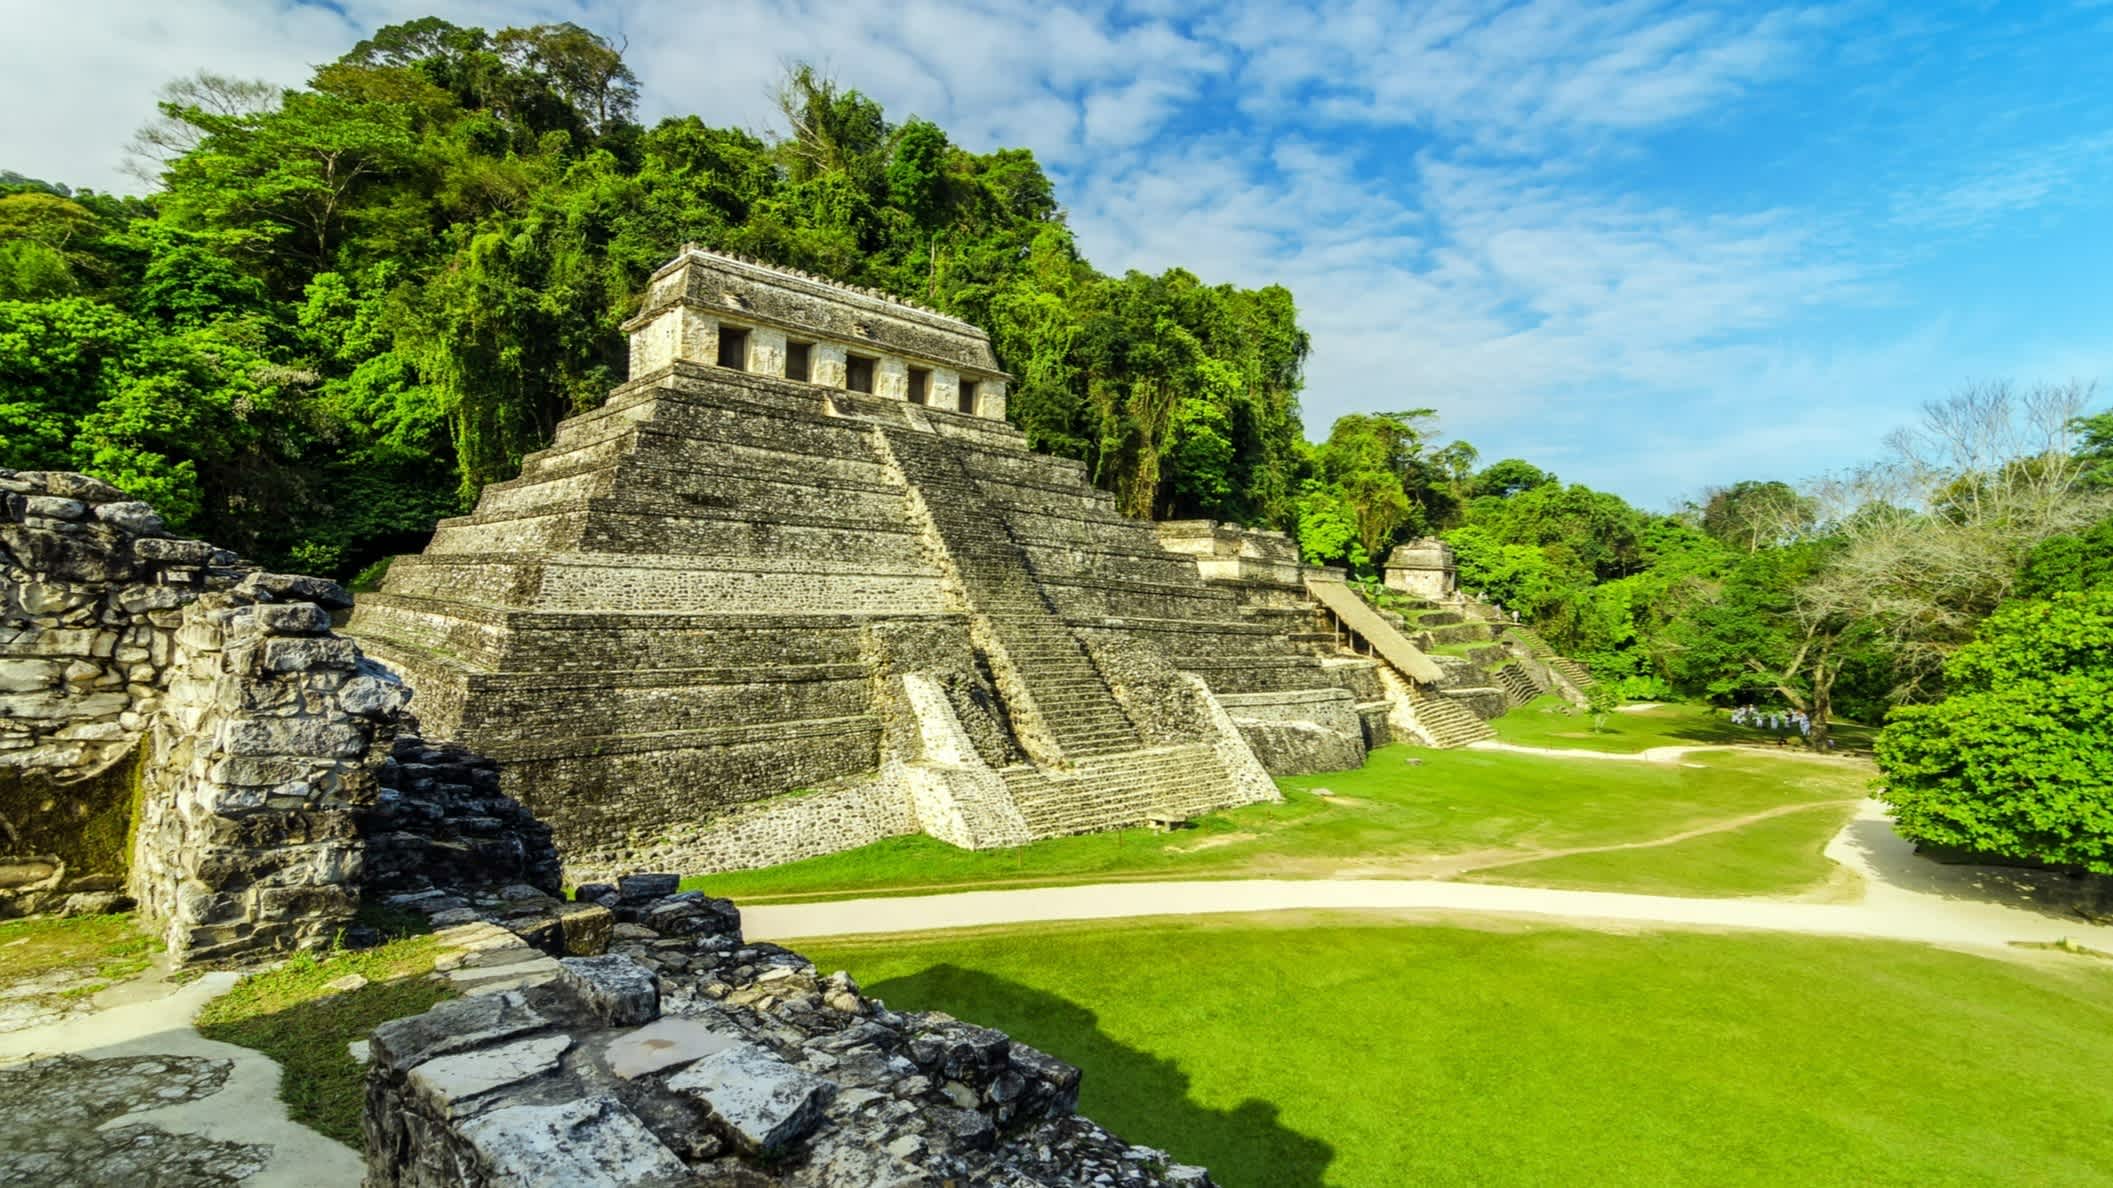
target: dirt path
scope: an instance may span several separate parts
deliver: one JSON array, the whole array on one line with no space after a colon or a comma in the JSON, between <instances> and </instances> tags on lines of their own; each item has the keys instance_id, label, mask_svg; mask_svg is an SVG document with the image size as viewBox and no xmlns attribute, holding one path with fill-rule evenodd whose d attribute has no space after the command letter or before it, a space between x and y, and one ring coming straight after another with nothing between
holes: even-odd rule
<instances>
[{"instance_id":1,"label":"dirt path","mask_svg":"<svg viewBox=\"0 0 2113 1188\"><path fill-rule=\"evenodd\" d=\"M1486 851L1482 853L1434 858L1428 863L1427 877L1448 878L1548 860L1582 855L1657 848L1735 830L1790 814L1862 804L1860 799L1840 799L1783 805L1733 818L1715 821L1671 834L1645 840L1561 849Z\"/></svg>"},{"instance_id":2,"label":"dirt path","mask_svg":"<svg viewBox=\"0 0 2113 1188\"><path fill-rule=\"evenodd\" d=\"M1968 948L2001 949L2013 943L2070 940L2113 951L2113 925L2091 924L2065 909L2056 887L2027 894L2015 873L1992 874L1985 868L1936 868L1893 835L1881 804L1863 800L1856 818L1827 846L1828 856L1865 879L1866 894L1858 903L1816 903L1769 899L1709 899L1568 890L1423 879L1245 880L1123 883L747 907L743 914L749 936L775 940L841 935L866 935L1058 921L1296 910L1360 910L1489 913L1661 927L1749 929L1920 942Z\"/></svg>"},{"instance_id":3,"label":"dirt path","mask_svg":"<svg viewBox=\"0 0 2113 1188\"><path fill-rule=\"evenodd\" d=\"M202 1006L236 982L235 973L209 973L178 987L152 974L97 995L96 1011L0 1036L0 1093L9 1105L0 1115L0 1183L156 1184L168 1188L328 1188L359 1185L364 1165L354 1151L290 1120L278 1095L280 1067L257 1051L206 1039L191 1024Z\"/></svg>"},{"instance_id":4,"label":"dirt path","mask_svg":"<svg viewBox=\"0 0 2113 1188\"><path fill-rule=\"evenodd\" d=\"M1531 746L1492 740L1481 740L1467 745L1467 749L1525 754L1571 760L1661 763L1677 763L1692 754L1707 752L1752 752L1805 760L1836 761L1855 761L1845 756L1815 754L1809 751L1782 749L1772 751L1759 746L1728 744L1700 744L1659 746L1636 752L1618 752Z\"/></svg>"}]
</instances>

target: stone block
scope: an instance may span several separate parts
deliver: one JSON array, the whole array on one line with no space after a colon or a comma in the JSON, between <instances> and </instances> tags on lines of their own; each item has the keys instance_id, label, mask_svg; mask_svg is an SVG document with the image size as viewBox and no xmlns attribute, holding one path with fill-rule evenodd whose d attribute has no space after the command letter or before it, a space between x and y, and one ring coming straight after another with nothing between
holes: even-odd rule
<instances>
[{"instance_id":1,"label":"stone block","mask_svg":"<svg viewBox=\"0 0 2113 1188\"><path fill-rule=\"evenodd\" d=\"M347 713L364 718L386 718L402 710L411 701L411 690L385 672L358 676L348 681L337 692L338 703Z\"/></svg>"},{"instance_id":2,"label":"stone block","mask_svg":"<svg viewBox=\"0 0 2113 1188\"><path fill-rule=\"evenodd\" d=\"M97 506L94 510L96 518L122 531L143 536L159 536L164 534L165 528L163 521L150 505L140 501L120 500Z\"/></svg>"},{"instance_id":3,"label":"stone block","mask_svg":"<svg viewBox=\"0 0 2113 1188\"><path fill-rule=\"evenodd\" d=\"M440 1003L423 1014L392 1020L377 1026L371 1039L378 1061L397 1068L408 1068L437 1056L518 1036L548 1026L550 1021L529 1005L519 992L491 996L455 999Z\"/></svg>"},{"instance_id":4,"label":"stone block","mask_svg":"<svg viewBox=\"0 0 2113 1188\"><path fill-rule=\"evenodd\" d=\"M264 640L261 646L261 665L265 671L280 673L302 672L315 669L333 670L354 668L359 659L358 649L349 639L332 638L272 638Z\"/></svg>"},{"instance_id":5,"label":"stone block","mask_svg":"<svg viewBox=\"0 0 2113 1188\"><path fill-rule=\"evenodd\" d=\"M806 1136L817 1124L834 1091L833 1084L788 1063L755 1045L740 1045L709 1054L667 1079L668 1088L689 1095L705 1105L737 1146L756 1154L777 1154Z\"/></svg>"},{"instance_id":6,"label":"stone block","mask_svg":"<svg viewBox=\"0 0 2113 1188\"><path fill-rule=\"evenodd\" d=\"M621 876L617 883L617 890L622 902L628 905L637 905L677 893L680 886L680 876L672 873L641 873Z\"/></svg>"},{"instance_id":7,"label":"stone block","mask_svg":"<svg viewBox=\"0 0 2113 1188\"><path fill-rule=\"evenodd\" d=\"M257 626L268 633L295 636L319 635L327 633L331 626L328 612L316 603L289 603L260 605L254 608Z\"/></svg>"},{"instance_id":8,"label":"stone block","mask_svg":"<svg viewBox=\"0 0 2113 1188\"><path fill-rule=\"evenodd\" d=\"M600 1096L554 1105L517 1105L493 1110L462 1125L462 1134L491 1175L488 1183L530 1188L669 1188L694 1182L686 1165L615 1098Z\"/></svg>"},{"instance_id":9,"label":"stone block","mask_svg":"<svg viewBox=\"0 0 2113 1188\"><path fill-rule=\"evenodd\" d=\"M441 1113L452 1116L463 1111L469 1100L498 1089L557 1070L561 1056L574 1044L570 1035L556 1034L533 1037L484 1048L435 1057L411 1069L408 1077L414 1090L426 1096Z\"/></svg>"},{"instance_id":10,"label":"stone block","mask_svg":"<svg viewBox=\"0 0 2113 1188\"><path fill-rule=\"evenodd\" d=\"M61 471L22 471L15 478L25 484L30 491L39 491L56 497L78 500L89 503L101 503L126 500L128 496L120 489L104 480L78 473Z\"/></svg>"},{"instance_id":11,"label":"stone block","mask_svg":"<svg viewBox=\"0 0 2113 1188\"><path fill-rule=\"evenodd\" d=\"M649 1022L659 1016L660 1004L657 978L651 969L632 958L620 954L590 957L568 957L561 960L560 984L591 1014L608 1026L633 1026Z\"/></svg>"},{"instance_id":12,"label":"stone block","mask_svg":"<svg viewBox=\"0 0 2113 1188\"><path fill-rule=\"evenodd\" d=\"M230 722L222 737L222 745L230 755L279 755L328 758L351 758L363 754L368 744L368 733L353 723L312 718L247 718Z\"/></svg>"},{"instance_id":13,"label":"stone block","mask_svg":"<svg viewBox=\"0 0 2113 1188\"><path fill-rule=\"evenodd\" d=\"M25 515L65 521L82 520L89 513L86 505L76 500L44 495L28 495L20 498L20 507Z\"/></svg>"},{"instance_id":14,"label":"stone block","mask_svg":"<svg viewBox=\"0 0 2113 1188\"><path fill-rule=\"evenodd\" d=\"M148 537L133 541L133 553L144 560L187 565L201 565L207 562L214 552L213 546L205 541Z\"/></svg>"},{"instance_id":15,"label":"stone block","mask_svg":"<svg viewBox=\"0 0 2113 1188\"><path fill-rule=\"evenodd\" d=\"M613 912L597 904L576 902L561 907L558 912L563 951L569 956L594 956L605 953L612 938L615 921Z\"/></svg>"},{"instance_id":16,"label":"stone block","mask_svg":"<svg viewBox=\"0 0 2113 1188\"><path fill-rule=\"evenodd\" d=\"M662 1018L610 1040L603 1052L603 1059L610 1072L621 1078L630 1079L676 1067L728 1049L747 1046L749 1041L729 1023L715 1015L690 1018Z\"/></svg>"},{"instance_id":17,"label":"stone block","mask_svg":"<svg viewBox=\"0 0 2113 1188\"><path fill-rule=\"evenodd\" d=\"M328 610L341 610L353 607L354 599L339 583L327 579L309 576L255 572L246 576L236 588L238 594L269 602L313 602Z\"/></svg>"}]
</instances>

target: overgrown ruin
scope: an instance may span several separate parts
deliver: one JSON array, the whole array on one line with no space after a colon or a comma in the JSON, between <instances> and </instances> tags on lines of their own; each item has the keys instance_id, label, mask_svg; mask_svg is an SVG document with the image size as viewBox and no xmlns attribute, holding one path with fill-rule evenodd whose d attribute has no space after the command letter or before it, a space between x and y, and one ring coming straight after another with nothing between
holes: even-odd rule
<instances>
[{"instance_id":1,"label":"overgrown ruin","mask_svg":"<svg viewBox=\"0 0 2113 1188\"><path fill-rule=\"evenodd\" d=\"M446 859L555 888L547 828L576 879L651 865L693 872L766 865L918 832L970 849L1195 815L1277 797L1270 775L1353 768L1384 741L1453 746L1489 735L1484 720L1551 689L1577 699L1590 676L1455 589L1449 550L1422 540L1389 558L1390 601L1352 589L1341 572L1302 566L1288 536L1207 522L1125 519L1075 462L1033 453L1003 417L1007 383L981 330L926 309L692 248L657 273L631 329L634 377L596 411L568 420L516 480L488 486L474 515L442 523L424 555L397 559L381 592L359 599L348 629L387 669L331 627L352 600L332 581L262 572L205 542L170 538L148 506L96 478L52 472L0 474L6 608L0 661L0 911L91 910L129 893L185 957L312 946L351 920L363 875Z\"/></svg>"},{"instance_id":2,"label":"overgrown ruin","mask_svg":"<svg viewBox=\"0 0 2113 1188\"><path fill-rule=\"evenodd\" d=\"M1385 596L1301 563L1288 536L1201 521L1148 524L1121 517L1075 462L1035 454L1003 419L1007 385L980 330L913 306L693 249L657 273L632 333L633 377L599 410L564 422L554 442L357 603L332 581L264 572L207 543L171 537L148 506L82 474L0 471L0 915L138 908L179 962L233 960L379 938L355 920L362 903L425 913L464 955L443 977L464 998L376 1032L367 1124L370 1183L507 1183L528 1167L578 1183L683 1183L707 1172L784 1185L895 1182L1209 1184L1206 1173L1127 1143L1074 1113L1079 1071L992 1031L936 1015L898 1014L785 950L742 940L735 909L652 874L561 895L560 881L652 865L694 872L770 864L918 831L970 849L1193 815L1277 797L1271 775L1352 768L1385 741L1454 746L1489 735L1485 720L1548 690L1578 699L1590 676L1455 588L1449 553L1435 541L1396 551Z\"/></svg>"},{"instance_id":3,"label":"overgrown ruin","mask_svg":"<svg viewBox=\"0 0 2113 1188\"><path fill-rule=\"evenodd\" d=\"M538 882L555 891L558 872L548 833L503 802L495 769L458 748L427 747L416 735L404 685L332 631L331 612L352 602L336 582L262 571L205 542L172 538L149 508L104 482L73 473L0 471L7 513L0 525L0 587L7 601L0 629L0 914L102 910L132 899L179 960L206 960L326 945L352 923L366 876L396 879L413 867L452 866L465 876Z\"/></svg>"},{"instance_id":4,"label":"overgrown ruin","mask_svg":"<svg viewBox=\"0 0 2113 1188\"><path fill-rule=\"evenodd\" d=\"M774 864L918 831L971 849L1195 814L1277 796L1268 776L1358 766L1369 747L1399 736L1444 745L1468 713L1437 688L1440 671L1346 653L1307 584L1342 576L1303 572L1286 537L1207 525L1154 525L1125 518L1076 462L1034 453L1003 417L1008 386L983 332L967 323L877 295L691 247L655 274L630 330L632 377L598 410L569 419L514 480L487 486L473 515L443 522L423 555L398 559L379 593L362 597L348 630L416 686L426 727L502 761L506 786L557 830L570 869L586 874L648 864L707 870Z\"/></svg>"}]
</instances>

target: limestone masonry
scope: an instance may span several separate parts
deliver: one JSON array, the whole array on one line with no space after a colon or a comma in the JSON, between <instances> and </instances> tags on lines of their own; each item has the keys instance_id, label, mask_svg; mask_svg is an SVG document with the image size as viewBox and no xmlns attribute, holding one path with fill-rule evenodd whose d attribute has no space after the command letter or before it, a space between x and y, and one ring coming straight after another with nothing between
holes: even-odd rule
<instances>
[{"instance_id":1,"label":"limestone masonry","mask_svg":"<svg viewBox=\"0 0 2113 1188\"><path fill-rule=\"evenodd\" d=\"M372 1037L364 1123L369 1188L511 1188L522 1185L605 1188L715 1184L871 1188L893 1185L1210 1187L1208 1173L1122 1139L1075 1112L1082 1071L1003 1034L934 1012L899 1012L868 996L843 972L825 975L795 952L743 939L732 903L675 891L674 875L629 875L612 885L582 885L571 908L601 920L568 943L529 947L508 930L540 917L532 887L392 896L399 907L426 912L440 925L446 980L464 996L378 1027Z\"/></svg>"},{"instance_id":2,"label":"limestone masonry","mask_svg":"<svg viewBox=\"0 0 2113 1188\"><path fill-rule=\"evenodd\" d=\"M486 487L474 515L442 522L424 555L397 560L380 593L361 597L348 631L410 681L428 734L455 739L502 762L504 786L555 828L570 870L584 875L646 863L701 870L771 864L919 831L970 848L1195 814L1276 796L1268 774L1355 766L1386 727L1388 694L1372 660L1341 657L1310 639L1313 616L1288 539L1257 534L1229 566L1164 546L1153 525L1123 518L1076 462L1035 454L1003 417L1007 382L982 331L955 318L693 248L657 272L631 329L633 376L598 410L568 420L514 480Z\"/></svg>"},{"instance_id":3,"label":"limestone masonry","mask_svg":"<svg viewBox=\"0 0 2113 1188\"><path fill-rule=\"evenodd\" d=\"M352 602L334 582L266 573L205 542L171 538L151 510L108 484L74 473L0 471L0 764L0 913L108 911L133 898L179 960L215 959L325 944L350 925L368 875L389 889L437 870L446 876L557 884L558 867L548 834L501 794L493 765L456 748L428 747L416 737L403 684L332 632L330 612Z\"/></svg>"}]
</instances>

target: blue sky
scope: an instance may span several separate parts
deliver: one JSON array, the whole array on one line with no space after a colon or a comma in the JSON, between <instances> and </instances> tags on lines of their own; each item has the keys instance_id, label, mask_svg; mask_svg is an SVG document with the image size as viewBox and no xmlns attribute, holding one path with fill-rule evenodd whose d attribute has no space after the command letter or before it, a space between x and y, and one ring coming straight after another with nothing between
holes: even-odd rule
<instances>
[{"instance_id":1,"label":"blue sky","mask_svg":"<svg viewBox=\"0 0 2113 1188\"><path fill-rule=\"evenodd\" d=\"M1291 286L1315 340L1305 404L1310 437L1344 411L1436 407L1446 432L1658 508L1715 481L1810 477L1875 455L1885 432L1968 380L2113 380L2113 234L2106 230L2113 171L2113 3L1727 5L1648 3L1331 3L1319 14L1277 0L1061 5L1034 0L899 0L889 3L483 3L94 0L0 0L12 38L0 47L0 168L121 189L121 148L164 80L200 67L294 84L377 25L430 13L490 27L566 18L627 39L649 117L686 113L767 130L769 84L784 62L806 57L886 103L892 116L934 118L971 149L1027 145L1054 174L1084 251L1103 269L1189 267L1207 280Z\"/></svg>"}]
</instances>

